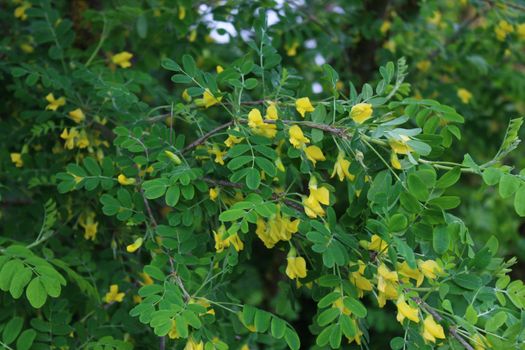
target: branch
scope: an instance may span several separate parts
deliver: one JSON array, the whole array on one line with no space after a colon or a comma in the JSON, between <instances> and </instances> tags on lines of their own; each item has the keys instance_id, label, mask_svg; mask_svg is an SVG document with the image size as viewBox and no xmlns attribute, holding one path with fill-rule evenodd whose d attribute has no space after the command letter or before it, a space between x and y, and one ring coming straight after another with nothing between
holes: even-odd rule
<instances>
[{"instance_id":1,"label":"branch","mask_svg":"<svg viewBox=\"0 0 525 350\"><path fill-rule=\"evenodd\" d=\"M195 147L205 142L208 138L212 136L216 133L225 129L232 125L234 121L232 120L228 122L219 126L205 134L182 149L181 152L183 154Z\"/></svg>"},{"instance_id":2,"label":"branch","mask_svg":"<svg viewBox=\"0 0 525 350\"><path fill-rule=\"evenodd\" d=\"M422 299L418 297L410 297L414 302L424 310L431 314L436 321L439 322L443 321L443 317L438 313L429 305ZM450 334L459 341L464 348L468 350L475 350L456 330L457 326L450 326L448 329Z\"/></svg>"}]
</instances>

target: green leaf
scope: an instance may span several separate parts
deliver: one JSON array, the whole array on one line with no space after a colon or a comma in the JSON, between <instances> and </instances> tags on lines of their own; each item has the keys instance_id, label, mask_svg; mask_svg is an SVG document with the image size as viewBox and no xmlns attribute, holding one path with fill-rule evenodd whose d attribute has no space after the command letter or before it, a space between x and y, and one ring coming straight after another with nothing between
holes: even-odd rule
<instances>
[{"instance_id":1,"label":"green leaf","mask_svg":"<svg viewBox=\"0 0 525 350\"><path fill-rule=\"evenodd\" d=\"M154 265L146 265L144 268L144 272L153 278L157 280L162 281L165 279L165 275L160 268Z\"/></svg>"},{"instance_id":2,"label":"green leaf","mask_svg":"<svg viewBox=\"0 0 525 350\"><path fill-rule=\"evenodd\" d=\"M33 329L27 329L22 332L16 343L16 349L19 350L29 350L31 347L37 335L37 332Z\"/></svg>"},{"instance_id":3,"label":"green leaf","mask_svg":"<svg viewBox=\"0 0 525 350\"><path fill-rule=\"evenodd\" d=\"M347 338L352 338L356 335L356 330L354 322L349 316L345 315L341 315L340 320L339 318L342 328L342 330L344 334Z\"/></svg>"},{"instance_id":4,"label":"green leaf","mask_svg":"<svg viewBox=\"0 0 525 350\"><path fill-rule=\"evenodd\" d=\"M512 195L517 191L520 186L520 181L517 177L510 174L503 174L500 180L499 187L499 192L501 196L501 197L506 198L510 197Z\"/></svg>"},{"instance_id":5,"label":"green leaf","mask_svg":"<svg viewBox=\"0 0 525 350\"><path fill-rule=\"evenodd\" d=\"M281 339L285 334L286 328L287 330L285 321L277 317L273 317L271 323L271 333L274 338Z\"/></svg>"},{"instance_id":6,"label":"green leaf","mask_svg":"<svg viewBox=\"0 0 525 350\"><path fill-rule=\"evenodd\" d=\"M169 187L166 193L165 200L167 205L173 207L175 207L179 200L180 196L180 190L179 186L175 185Z\"/></svg>"},{"instance_id":7,"label":"green leaf","mask_svg":"<svg viewBox=\"0 0 525 350\"><path fill-rule=\"evenodd\" d=\"M84 167L85 167L88 172L89 173L94 176L99 176L103 173L102 172L100 167L94 158L90 157L86 157L83 162Z\"/></svg>"},{"instance_id":8,"label":"green leaf","mask_svg":"<svg viewBox=\"0 0 525 350\"><path fill-rule=\"evenodd\" d=\"M254 319L254 325L257 331L258 332L262 333L266 332L270 325L271 318L271 314L270 313L263 310L257 310Z\"/></svg>"},{"instance_id":9,"label":"green leaf","mask_svg":"<svg viewBox=\"0 0 525 350\"><path fill-rule=\"evenodd\" d=\"M3 343L8 344L12 343L16 338L19 334L23 326L24 319L20 317L13 317L8 321L3 330L2 337Z\"/></svg>"},{"instance_id":10,"label":"green leaf","mask_svg":"<svg viewBox=\"0 0 525 350\"><path fill-rule=\"evenodd\" d=\"M518 191L516 193L514 200L514 206L516 211L519 216L524 217L525 217L525 185L522 184Z\"/></svg>"},{"instance_id":11,"label":"green leaf","mask_svg":"<svg viewBox=\"0 0 525 350\"><path fill-rule=\"evenodd\" d=\"M4 291L8 291L10 287L12 279L16 273L24 268L24 265L21 260L17 259L12 259L3 265L2 269L0 271L0 289Z\"/></svg>"},{"instance_id":12,"label":"green leaf","mask_svg":"<svg viewBox=\"0 0 525 350\"><path fill-rule=\"evenodd\" d=\"M41 281L40 277L35 277L29 284L26 290L26 296L30 303L33 307L38 309L44 305L47 299L47 295L46 290L44 286Z\"/></svg>"},{"instance_id":13,"label":"green leaf","mask_svg":"<svg viewBox=\"0 0 525 350\"><path fill-rule=\"evenodd\" d=\"M261 170L262 170L268 175L272 177L276 175L276 169L274 164L267 159L262 157L257 157L256 159L255 157L255 162Z\"/></svg>"},{"instance_id":14,"label":"green leaf","mask_svg":"<svg viewBox=\"0 0 525 350\"><path fill-rule=\"evenodd\" d=\"M31 279L33 274L32 269L24 267L16 272L13 276L10 284L9 291L14 299L18 299L23 293L24 289Z\"/></svg>"},{"instance_id":15,"label":"green leaf","mask_svg":"<svg viewBox=\"0 0 525 350\"><path fill-rule=\"evenodd\" d=\"M330 337L330 346L334 349L340 349L342 334L341 325L337 324L333 327Z\"/></svg>"},{"instance_id":16,"label":"green leaf","mask_svg":"<svg viewBox=\"0 0 525 350\"><path fill-rule=\"evenodd\" d=\"M343 300L344 306L350 310L354 315L360 318L364 318L367 314L367 310L365 306L358 300L350 297L345 297Z\"/></svg>"},{"instance_id":17,"label":"green leaf","mask_svg":"<svg viewBox=\"0 0 525 350\"><path fill-rule=\"evenodd\" d=\"M325 310L317 317L317 323L322 327L327 325L340 315L341 311L337 308L329 308Z\"/></svg>"},{"instance_id":18,"label":"green leaf","mask_svg":"<svg viewBox=\"0 0 525 350\"><path fill-rule=\"evenodd\" d=\"M407 180L408 188L411 194L418 200L422 202L425 202L429 197L429 192L424 182L415 174L410 174Z\"/></svg>"},{"instance_id":19,"label":"green leaf","mask_svg":"<svg viewBox=\"0 0 525 350\"><path fill-rule=\"evenodd\" d=\"M285 332L285 340L289 347L293 350L298 350L300 347L300 340L297 334L293 329L289 328L287 328Z\"/></svg>"},{"instance_id":20,"label":"green leaf","mask_svg":"<svg viewBox=\"0 0 525 350\"><path fill-rule=\"evenodd\" d=\"M167 181L166 179L160 178L161 179L157 179L146 181L144 182L142 186L144 190L144 194L147 199L155 199L160 197L163 196L166 191L167 185Z\"/></svg>"},{"instance_id":21,"label":"green leaf","mask_svg":"<svg viewBox=\"0 0 525 350\"><path fill-rule=\"evenodd\" d=\"M459 179L461 175L461 171L459 167L456 167L446 173L437 181L436 186L437 188L442 189L450 187L454 185Z\"/></svg>"},{"instance_id":22,"label":"green leaf","mask_svg":"<svg viewBox=\"0 0 525 350\"><path fill-rule=\"evenodd\" d=\"M181 68L176 62L171 59L167 58L163 58L161 64L162 67L167 70L174 71L180 71L181 69Z\"/></svg>"},{"instance_id":23,"label":"green leaf","mask_svg":"<svg viewBox=\"0 0 525 350\"><path fill-rule=\"evenodd\" d=\"M471 274L459 274L453 278L453 281L460 286L466 289L473 290L475 290L481 287L482 283L482 282L481 278L475 275Z\"/></svg>"},{"instance_id":24,"label":"green leaf","mask_svg":"<svg viewBox=\"0 0 525 350\"><path fill-rule=\"evenodd\" d=\"M448 231L446 226L442 226L435 228L435 229L433 233L433 247L435 252L439 254L443 254L448 250L450 243L450 236L449 231Z\"/></svg>"},{"instance_id":25,"label":"green leaf","mask_svg":"<svg viewBox=\"0 0 525 350\"><path fill-rule=\"evenodd\" d=\"M246 214L245 210L239 209L231 209L221 213L219 217L219 220L227 222L230 221L235 221L240 218L244 216Z\"/></svg>"},{"instance_id":26,"label":"green leaf","mask_svg":"<svg viewBox=\"0 0 525 350\"><path fill-rule=\"evenodd\" d=\"M253 78L249 78L244 82L244 86L247 90L251 90L255 88L258 84L258 83L257 79Z\"/></svg>"},{"instance_id":27,"label":"green leaf","mask_svg":"<svg viewBox=\"0 0 525 350\"><path fill-rule=\"evenodd\" d=\"M259 171L254 168L252 168L248 170L246 177L246 184L249 189L254 190L258 188L260 184L261 180Z\"/></svg>"},{"instance_id":28,"label":"green leaf","mask_svg":"<svg viewBox=\"0 0 525 350\"><path fill-rule=\"evenodd\" d=\"M146 38L147 36L148 28L148 24L146 16L143 14L141 14L137 19L136 25L138 36L142 39Z\"/></svg>"},{"instance_id":29,"label":"green leaf","mask_svg":"<svg viewBox=\"0 0 525 350\"><path fill-rule=\"evenodd\" d=\"M483 179L486 184L491 186L495 185L499 182L502 175L503 174L501 170L496 168L487 168L483 173L482 177Z\"/></svg>"}]
</instances>

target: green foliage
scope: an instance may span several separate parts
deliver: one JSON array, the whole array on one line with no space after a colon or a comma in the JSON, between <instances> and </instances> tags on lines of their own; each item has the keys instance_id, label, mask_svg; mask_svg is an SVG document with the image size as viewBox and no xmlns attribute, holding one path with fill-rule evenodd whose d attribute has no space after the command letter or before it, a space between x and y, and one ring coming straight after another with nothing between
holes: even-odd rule
<instances>
[{"instance_id":1,"label":"green foliage","mask_svg":"<svg viewBox=\"0 0 525 350\"><path fill-rule=\"evenodd\" d=\"M197 4L186 0L110 2L28 0L8 2L0 15L7 32L0 41L0 90L3 94L0 151L0 345L7 349L296 349L359 348L426 349L522 349L524 342L525 289L518 260L507 253L521 253L518 226L525 214L525 172L520 147L525 77L521 70L525 29L522 5L489 1L366 2L346 1L290 3L230 1Z\"/></svg>"}]
</instances>

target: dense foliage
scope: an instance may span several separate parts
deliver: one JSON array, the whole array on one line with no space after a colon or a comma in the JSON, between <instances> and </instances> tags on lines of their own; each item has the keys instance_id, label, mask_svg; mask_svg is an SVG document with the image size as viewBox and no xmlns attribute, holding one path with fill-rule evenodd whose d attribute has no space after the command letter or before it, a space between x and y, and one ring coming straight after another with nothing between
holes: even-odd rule
<instances>
[{"instance_id":1,"label":"dense foliage","mask_svg":"<svg viewBox=\"0 0 525 350\"><path fill-rule=\"evenodd\" d=\"M217 1L198 3L189 0L92 2L86 1L15 0L1 3L0 19L5 35L0 40L0 90L5 101L0 107L0 345L7 349L346 349L525 349L525 290L518 260L525 241L518 230L525 216L525 165L519 149L524 94L525 7L517 3L490 1L329 1L325 2Z\"/></svg>"}]
</instances>

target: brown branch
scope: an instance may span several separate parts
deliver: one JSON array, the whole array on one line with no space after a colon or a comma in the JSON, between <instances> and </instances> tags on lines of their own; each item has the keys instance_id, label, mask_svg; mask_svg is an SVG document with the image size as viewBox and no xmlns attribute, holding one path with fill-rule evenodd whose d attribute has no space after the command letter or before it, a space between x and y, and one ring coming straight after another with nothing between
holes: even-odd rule
<instances>
[{"instance_id":1,"label":"brown branch","mask_svg":"<svg viewBox=\"0 0 525 350\"><path fill-rule=\"evenodd\" d=\"M181 153L185 153L195 147L205 142L208 138L212 136L216 133L225 129L232 125L234 121L232 120L213 129L199 138L188 145L181 150Z\"/></svg>"},{"instance_id":2,"label":"brown branch","mask_svg":"<svg viewBox=\"0 0 525 350\"><path fill-rule=\"evenodd\" d=\"M436 321L439 322L443 321L443 317L438 313L429 305L422 299L418 297L411 297L412 300L419 306L426 311L431 314ZM448 329L450 334L457 339L460 344L467 350L475 350L457 331L457 326L450 326Z\"/></svg>"}]
</instances>

